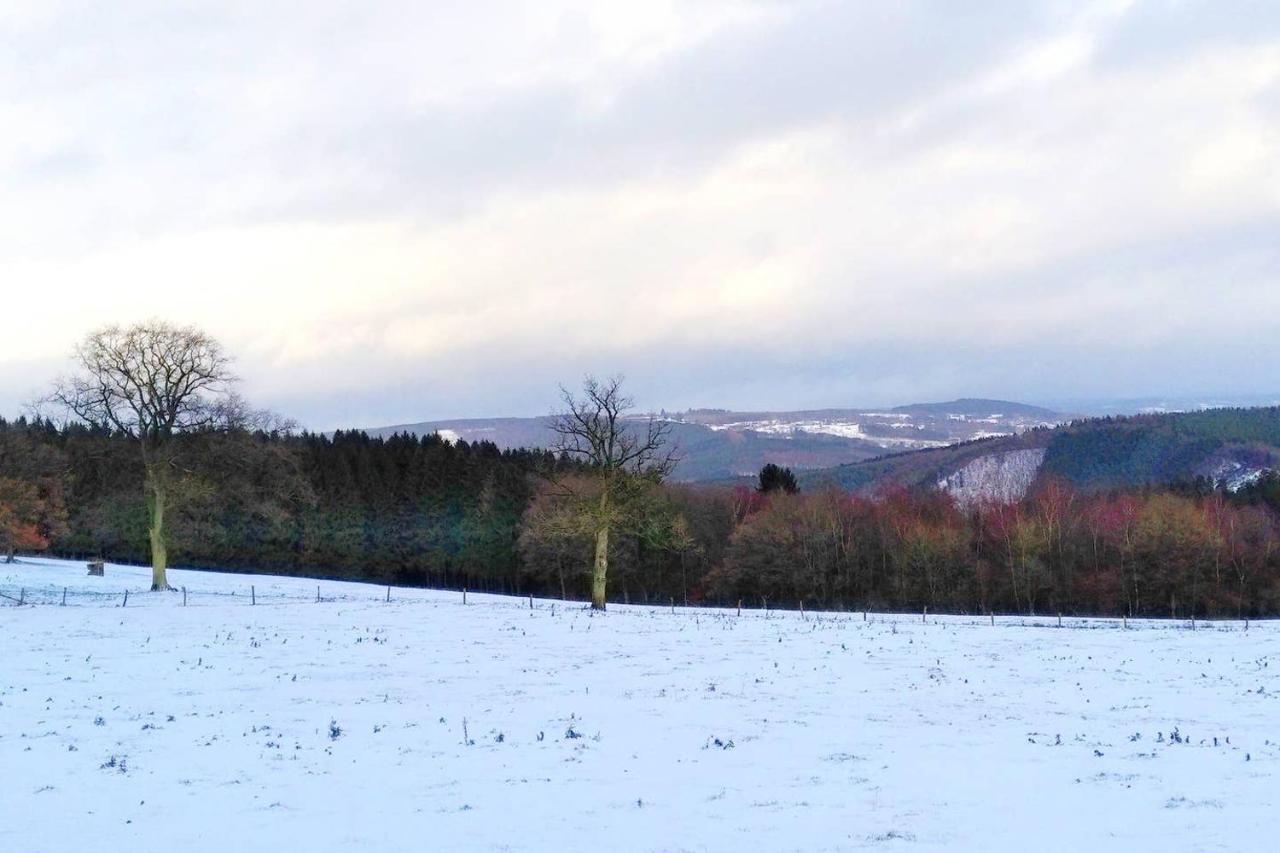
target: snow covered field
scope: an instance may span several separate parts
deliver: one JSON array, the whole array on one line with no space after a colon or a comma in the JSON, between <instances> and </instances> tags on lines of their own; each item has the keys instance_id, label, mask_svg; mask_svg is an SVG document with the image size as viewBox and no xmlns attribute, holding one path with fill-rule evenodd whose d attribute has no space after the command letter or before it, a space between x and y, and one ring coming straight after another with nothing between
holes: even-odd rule
<instances>
[{"instance_id":1,"label":"snow covered field","mask_svg":"<svg viewBox=\"0 0 1280 853\"><path fill-rule=\"evenodd\" d=\"M0 593L39 603L21 607L0 598L0 851L847 850L1277 850L1280 841L1280 623L1199 626L1067 621L1064 628L957 618L773 614L621 607L595 618L578 605L457 594L384 588L324 582L296 579L174 571L170 579L190 594L146 594L147 570L108 566L106 578L89 578L80 562L30 561L0 568Z\"/></svg>"}]
</instances>

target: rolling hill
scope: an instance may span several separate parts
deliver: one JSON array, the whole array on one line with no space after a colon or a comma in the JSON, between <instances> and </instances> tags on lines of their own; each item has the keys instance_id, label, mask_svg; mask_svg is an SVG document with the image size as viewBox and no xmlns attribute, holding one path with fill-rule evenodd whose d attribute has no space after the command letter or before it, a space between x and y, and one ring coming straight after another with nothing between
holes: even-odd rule
<instances>
[{"instance_id":1,"label":"rolling hill","mask_svg":"<svg viewBox=\"0 0 1280 853\"><path fill-rule=\"evenodd\" d=\"M983 437L1016 435L1034 428L1066 422L1070 416L1051 410L1007 401L964 399L950 402L908 405L890 409L824 409L780 412L695 409L680 413L661 412L657 415L670 423L672 439L682 455L674 477L681 481L723 480L753 475L768 461L803 471L827 468L872 459L890 453L942 447ZM404 433L419 435L438 433L449 440L490 441L503 448L551 446L550 417L508 418L440 420L365 429L371 437Z\"/></svg>"},{"instance_id":2,"label":"rolling hill","mask_svg":"<svg viewBox=\"0 0 1280 853\"><path fill-rule=\"evenodd\" d=\"M917 450L801 474L801 484L811 489L828 483L855 490L868 490L891 481L909 486L937 486L955 494L962 502L982 498L1020 496L1040 478L1055 475L1085 490L1167 483L1201 476L1235 489L1256 479L1263 471L1280 467L1280 407L1244 408L1078 420L1055 428L1039 427L1014 435L959 443L948 447Z\"/></svg>"}]
</instances>

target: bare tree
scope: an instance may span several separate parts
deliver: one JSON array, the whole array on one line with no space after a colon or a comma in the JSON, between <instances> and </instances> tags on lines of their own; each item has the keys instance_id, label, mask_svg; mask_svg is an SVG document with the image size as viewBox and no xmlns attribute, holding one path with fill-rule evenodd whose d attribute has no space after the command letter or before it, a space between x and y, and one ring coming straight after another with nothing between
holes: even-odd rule
<instances>
[{"instance_id":1,"label":"bare tree","mask_svg":"<svg viewBox=\"0 0 1280 853\"><path fill-rule=\"evenodd\" d=\"M199 329L155 320L127 327L109 326L89 334L73 351L79 372L58 381L49 399L85 422L129 436L140 448L145 476L154 590L169 589L166 576L167 560L166 517L176 462L175 436L212 427L244 411L230 390L235 378L230 369L230 361L217 341Z\"/></svg>"},{"instance_id":2,"label":"bare tree","mask_svg":"<svg viewBox=\"0 0 1280 853\"><path fill-rule=\"evenodd\" d=\"M645 420L630 415L635 402L621 392L621 375L602 381L588 375L584 381L581 398L561 387L563 410L553 419L552 430L558 435L555 450L586 463L589 469L589 490L569 484L564 488L565 495L575 498L577 520L594 539L594 558L592 576L592 609L605 610L610 538L614 530L635 520L642 513L642 501L651 488L669 475L678 459L670 442L670 424L650 416Z\"/></svg>"}]
</instances>

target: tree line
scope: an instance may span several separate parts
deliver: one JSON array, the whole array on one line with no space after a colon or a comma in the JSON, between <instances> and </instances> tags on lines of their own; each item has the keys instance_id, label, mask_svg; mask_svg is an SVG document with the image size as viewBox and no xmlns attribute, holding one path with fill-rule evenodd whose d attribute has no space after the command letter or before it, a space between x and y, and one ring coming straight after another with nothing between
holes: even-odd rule
<instances>
[{"instance_id":1,"label":"tree line","mask_svg":"<svg viewBox=\"0 0 1280 853\"><path fill-rule=\"evenodd\" d=\"M1191 617L1259 616L1280 614L1280 478L1270 474L1232 495L1203 483L1086 494L1057 479L1041 483L1022 501L960 507L943 492L890 486L871 496L832 489L802 494L776 473L766 473L755 488L648 483L644 502L607 543L610 601L825 608L957 612L1058 613ZM549 451L501 450L489 442L448 442L436 436L372 438L363 434L206 433L183 437L184 468L172 479L176 505L170 520L170 557L182 565L590 599L594 586L598 539L589 526L565 520L566 502L599 498L587 465ZM0 420L0 552L31 551L145 563L151 556L144 468L128 439L90 426ZM581 491L566 499L566 484Z\"/></svg>"},{"instance_id":2,"label":"tree line","mask_svg":"<svg viewBox=\"0 0 1280 853\"><path fill-rule=\"evenodd\" d=\"M500 450L490 442L448 442L435 435L374 438L357 431L322 434L208 429L175 437L172 451L183 463L167 475L170 507L165 530L167 559L189 567L311 575L412 585L461 586L503 592L524 591L518 544L520 523L538 482L552 472L573 470L577 465L546 451ZM0 551L46 551L59 555L149 564L153 559L145 465L130 438L104 428L22 420L0 423Z\"/></svg>"},{"instance_id":3,"label":"tree line","mask_svg":"<svg viewBox=\"0 0 1280 853\"><path fill-rule=\"evenodd\" d=\"M851 495L834 489L808 495L776 496L745 516L731 534L724 561L708 573L704 585L709 596L819 607L981 613L1052 613L1183 617L1228 617L1276 615L1280 608L1280 481L1270 474L1236 494L1200 485L1081 493L1059 479L1045 479L1023 501L979 503L964 509L942 491L887 486L874 495Z\"/></svg>"},{"instance_id":4,"label":"tree line","mask_svg":"<svg viewBox=\"0 0 1280 853\"><path fill-rule=\"evenodd\" d=\"M619 379L587 379L579 396L565 391L553 450L501 450L491 443L402 435L374 439L360 431L310 434L246 405L231 390L227 362L214 342L194 330L154 324L95 332L80 349L82 373L58 384L54 396L74 418L0 421L0 557L31 551L152 564L154 589L168 588L165 569L171 560L189 566L473 589L587 600L602 610L608 601L886 610L1224 617L1280 615L1280 479L1271 473L1233 494L1204 481L1081 492L1064 479L1043 476L1026 499L962 507L939 490L888 485L871 495L832 488L802 493L791 471L769 464L754 487L690 486L665 481L676 455L661 419L634 418Z\"/></svg>"}]
</instances>

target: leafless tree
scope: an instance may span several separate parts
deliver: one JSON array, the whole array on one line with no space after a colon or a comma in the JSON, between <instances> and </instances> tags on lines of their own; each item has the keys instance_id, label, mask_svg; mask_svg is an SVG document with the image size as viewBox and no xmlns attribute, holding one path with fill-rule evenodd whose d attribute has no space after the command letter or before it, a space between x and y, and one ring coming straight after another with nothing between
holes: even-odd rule
<instances>
[{"instance_id":1,"label":"leafless tree","mask_svg":"<svg viewBox=\"0 0 1280 853\"><path fill-rule=\"evenodd\" d=\"M566 492L575 499L579 523L595 540L592 579L592 609L605 610L610 538L616 528L633 520L641 510L640 505L649 489L670 474L677 460L670 438L670 423L651 417L643 419L630 415L635 403L621 392L622 376L616 376L602 381L588 375L584 381L580 398L562 386L563 410L553 418L552 429L557 435L555 450L586 463L589 468L590 491L568 485Z\"/></svg>"},{"instance_id":2,"label":"leafless tree","mask_svg":"<svg viewBox=\"0 0 1280 853\"><path fill-rule=\"evenodd\" d=\"M145 475L154 590L168 589L165 517L176 463L175 438L179 434L218 426L234 416L243 416L244 408L230 390L236 379L230 369L230 361L217 341L199 329L155 320L127 327L108 326L88 335L73 351L78 372L57 382L49 399L83 421L129 436L140 447Z\"/></svg>"}]
</instances>

